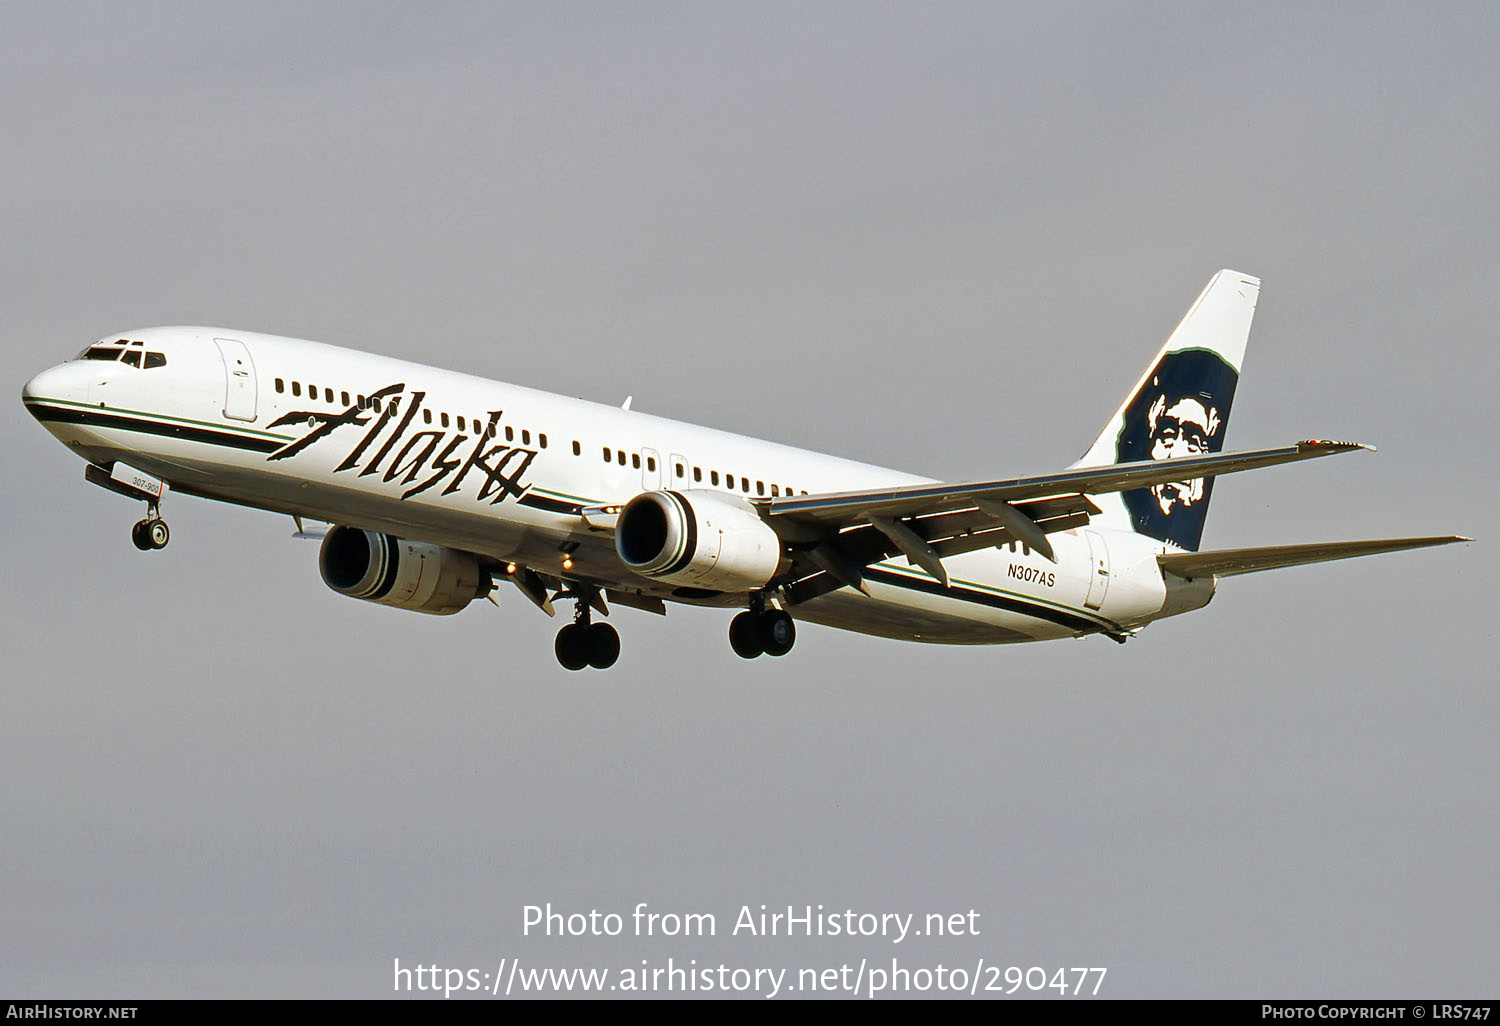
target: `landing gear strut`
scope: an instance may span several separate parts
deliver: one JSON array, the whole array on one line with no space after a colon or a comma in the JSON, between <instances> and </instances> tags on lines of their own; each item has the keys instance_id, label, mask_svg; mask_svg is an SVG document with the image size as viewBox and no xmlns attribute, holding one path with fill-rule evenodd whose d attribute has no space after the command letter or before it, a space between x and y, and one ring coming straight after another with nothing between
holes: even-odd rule
<instances>
[{"instance_id":1,"label":"landing gear strut","mask_svg":"<svg viewBox=\"0 0 1500 1026\"><path fill-rule=\"evenodd\" d=\"M590 596L575 586L576 610L573 623L564 626L556 635L555 654L560 664L572 672L591 666L598 669L608 669L618 660L621 647L618 632L608 623L592 623L591 616Z\"/></svg>"},{"instance_id":2,"label":"landing gear strut","mask_svg":"<svg viewBox=\"0 0 1500 1026\"><path fill-rule=\"evenodd\" d=\"M170 531L166 522L161 518L158 506L153 502L148 508L148 517L138 522L132 527L131 534L132 541L137 548L143 551L165 548L170 541Z\"/></svg>"},{"instance_id":3,"label":"landing gear strut","mask_svg":"<svg viewBox=\"0 0 1500 1026\"><path fill-rule=\"evenodd\" d=\"M730 644L735 653L745 659L752 659L764 654L776 657L786 655L795 644L796 634L794 622L788 613L779 609L765 609L762 603L756 603L750 610L738 614L731 622L729 633Z\"/></svg>"}]
</instances>

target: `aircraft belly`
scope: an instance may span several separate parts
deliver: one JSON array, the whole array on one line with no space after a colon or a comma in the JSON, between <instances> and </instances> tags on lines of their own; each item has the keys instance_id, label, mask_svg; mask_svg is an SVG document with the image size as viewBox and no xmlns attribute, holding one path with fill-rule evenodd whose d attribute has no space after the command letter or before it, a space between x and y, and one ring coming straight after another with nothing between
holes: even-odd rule
<instances>
[{"instance_id":1,"label":"aircraft belly","mask_svg":"<svg viewBox=\"0 0 1500 1026\"><path fill-rule=\"evenodd\" d=\"M900 640L945 644L1003 644L1072 636L1077 632L1047 621L952 598L913 593L905 590L871 583L869 597L844 589L792 607L793 618L832 627Z\"/></svg>"},{"instance_id":2,"label":"aircraft belly","mask_svg":"<svg viewBox=\"0 0 1500 1026\"><path fill-rule=\"evenodd\" d=\"M499 505L476 502L472 496L454 496L451 504L410 499L362 486L359 478L329 480L326 472L292 462L268 465L259 453L232 453L179 439L156 439L149 453L95 431L76 448L96 463L119 459L168 481L174 489L212 499L377 531L472 552L499 561L516 560L545 573L556 573L567 545L580 578L672 599L671 590L622 573L610 535L576 528L570 519L520 505L511 497ZM995 597L968 586L947 590L912 574L885 573L893 583L870 579L871 598L844 589L791 608L796 619L888 638L946 644L1001 644L1074 636L1099 628L1075 621L1039 606L1037 615L1007 599L997 608ZM700 605L739 605L742 596L705 596ZM139 441L127 433L122 440Z\"/></svg>"},{"instance_id":3,"label":"aircraft belly","mask_svg":"<svg viewBox=\"0 0 1500 1026\"><path fill-rule=\"evenodd\" d=\"M83 454L95 462L123 461L168 481L173 489L207 498L435 543L501 560L514 559L523 553L556 552L568 533L545 531L510 518L521 514L513 504L503 514L494 507L467 502L472 508L406 500L357 487L268 469L258 456L234 463L221 451L212 451L204 457L179 451L168 453L99 445L96 437Z\"/></svg>"},{"instance_id":4,"label":"aircraft belly","mask_svg":"<svg viewBox=\"0 0 1500 1026\"><path fill-rule=\"evenodd\" d=\"M572 578L668 599L707 605L742 605L746 596L729 594L677 595L675 589L635 577L621 567L610 534L587 530L556 493L542 493L540 501L529 501L530 492L482 494L477 473L461 492L447 496L437 487L407 497L386 479L394 472L387 466L379 474L336 466L344 450L300 452L289 459L268 459L263 433L222 434L206 439L83 424L53 424L53 430L83 456L101 464L118 459L165 480L178 492L380 532L479 554L497 562L514 561L558 577L564 557L570 557ZM951 563L961 574L946 588L919 570L888 562L866 569L870 598L845 588L791 608L797 619L884 637L947 644L998 644L1076 636L1119 627L1081 606L1069 590L1075 579L1058 570L1059 595L1033 595L1043 574L1050 589L1053 572L1030 555L993 552L960 556ZM1059 556L1068 556L1069 537L1058 537ZM205 422L198 434L217 430Z\"/></svg>"}]
</instances>

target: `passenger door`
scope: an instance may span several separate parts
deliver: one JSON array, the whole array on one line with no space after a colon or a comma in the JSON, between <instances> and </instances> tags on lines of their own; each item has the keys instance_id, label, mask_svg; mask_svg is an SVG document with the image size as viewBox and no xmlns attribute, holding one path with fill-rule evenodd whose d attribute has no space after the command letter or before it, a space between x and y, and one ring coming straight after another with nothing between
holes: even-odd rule
<instances>
[{"instance_id":1,"label":"passenger door","mask_svg":"<svg viewBox=\"0 0 1500 1026\"><path fill-rule=\"evenodd\" d=\"M253 422L256 418L257 394L257 381L253 363L246 347L242 342L230 339L216 338L215 343L219 350L224 367L226 382L226 395L223 413L226 418Z\"/></svg>"},{"instance_id":2,"label":"passenger door","mask_svg":"<svg viewBox=\"0 0 1500 1026\"><path fill-rule=\"evenodd\" d=\"M1091 559L1088 588L1085 604L1088 608L1097 610L1101 608L1107 594L1110 573L1108 552L1104 537L1095 531L1086 530L1082 532L1088 543Z\"/></svg>"}]
</instances>

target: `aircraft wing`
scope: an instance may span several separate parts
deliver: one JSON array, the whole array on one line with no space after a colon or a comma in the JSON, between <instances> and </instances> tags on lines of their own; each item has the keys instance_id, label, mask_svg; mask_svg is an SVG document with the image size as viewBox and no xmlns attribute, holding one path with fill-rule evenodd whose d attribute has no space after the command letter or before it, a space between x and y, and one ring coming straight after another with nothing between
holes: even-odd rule
<instances>
[{"instance_id":1,"label":"aircraft wing","mask_svg":"<svg viewBox=\"0 0 1500 1026\"><path fill-rule=\"evenodd\" d=\"M895 488L757 500L756 506L782 539L801 550L792 570L804 599L844 586L862 588L863 568L899 552L944 584L948 579L942 558L1017 541L1056 561L1047 534L1083 526L1100 510L1087 496L1254 469L1371 447L1356 443L1308 440L1283 448L1081 468L1045 476L960 484L926 484Z\"/></svg>"},{"instance_id":2,"label":"aircraft wing","mask_svg":"<svg viewBox=\"0 0 1500 1026\"><path fill-rule=\"evenodd\" d=\"M778 498L757 502L773 526L797 524L826 529L869 521L871 517L901 519L991 504L1009 504L1072 495L1104 494L1267 467L1371 447L1359 443L1310 440L1282 448L1080 468L1045 476L956 484L937 483L895 488Z\"/></svg>"},{"instance_id":3,"label":"aircraft wing","mask_svg":"<svg viewBox=\"0 0 1500 1026\"><path fill-rule=\"evenodd\" d=\"M1261 547L1190 553L1166 553L1158 556L1158 562L1163 569L1180 577L1191 579L1205 576L1224 577L1273 569L1473 540L1460 535L1411 538L1337 542Z\"/></svg>"}]
</instances>

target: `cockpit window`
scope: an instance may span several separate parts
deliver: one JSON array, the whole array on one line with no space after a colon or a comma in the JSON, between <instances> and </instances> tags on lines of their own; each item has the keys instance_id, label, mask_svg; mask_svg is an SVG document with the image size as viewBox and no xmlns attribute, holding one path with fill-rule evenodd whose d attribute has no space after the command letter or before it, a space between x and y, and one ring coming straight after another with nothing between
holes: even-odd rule
<instances>
[{"instance_id":1,"label":"cockpit window","mask_svg":"<svg viewBox=\"0 0 1500 1026\"><path fill-rule=\"evenodd\" d=\"M165 366L168 361L164 353L132 348L125 348L125 339L118 343L107 345L98 345L92 346L80 353L78 358L87 360L110 361L119 360L133 367L151 369Z\"/></svg>"},{"instance_id":2,"label":"cockpit window","mask_svg":"<svg viewBox=\"0 0 1500 1026\"><path fill-rule=\"evenodd\" d=\"M78 354L77 359L112 361L121 359L123 354L128 354L123 361L133 366L142 367L141 351L145 344L143 340L129 340L121 338L112 342L99 342L87 348ZM165 365L165 356L160 353L146 353L144 367L148 369Z\"/></svg>"}]
</instances>

